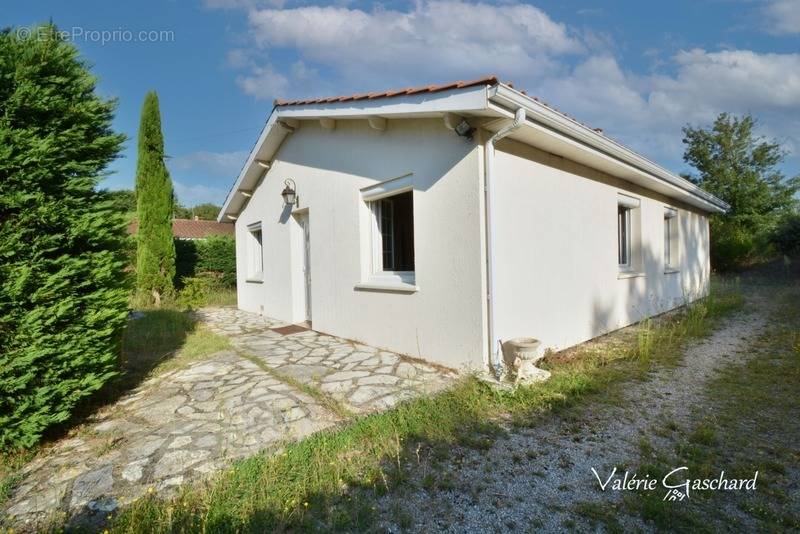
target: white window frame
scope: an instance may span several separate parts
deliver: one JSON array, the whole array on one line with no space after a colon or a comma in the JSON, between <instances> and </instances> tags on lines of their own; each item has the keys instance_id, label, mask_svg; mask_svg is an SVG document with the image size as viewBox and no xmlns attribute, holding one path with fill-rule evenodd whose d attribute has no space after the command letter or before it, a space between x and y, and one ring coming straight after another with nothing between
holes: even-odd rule
<instances>
[{"instance_id":1,"label":"white window frame","mask_svg":"<svg viewBox=\"0 0 800 534\"><path fill-rule=\"evenodd\" d=\"M369 219L368 250L364 251L368 259L366 279L356 286L363 289L390 289L394 288L405 291L416 291L416 271L402 271L384 270L383 265L383 239L381 228L383 205L382 200L401 194L413 191L413 175L409 173L368 187L361 190L362 200L365 204L370 215Z\"/></svg>"},{"instance_id":2,"label":"white window frame","mask_svg":"<svg viewBox=\"0 0 800 534\"><path fill-rule=\"evenodd\" d=\"M663 235L664 243L664 268L665 272L669 273L678 271L679 259L679 235L678 210L665 205L664 212L664 231Z\"/></svg>"},{"instance_id":3,"label":"white window frame","mask_svg":"<svg viewBox=\"0 0 800 534\"><path fill-rule=\"evenodd\" d=\"M618 239L617 246L618 248L618 263L620 270L627 271L632 270L631 255L631 228L632 208L618 205L617 215L618 219L617 224ZM623 255L626 261L619 261L619 260Z\"/></svg>"},{"instance_id":4,"label":"white window frame","mask_svg":"<svg viewBox=\"0 0 800 534\"><path fill-rule=\"evenodd\" d=\"M617 199L617 249L619 277L624 278L643 276L641 257L641 239L640 235L641 215L641 199L618 192ZM619 261L623 245L626 262ZM620 220L624 213L624 221ZM624 243L623 240L623 227L624 229ZM624 226L620 222L624 222Z\"/></svg>"},{"instance_id":5,"label":"white window frame","mask_svg":"<svg viewBox=\"0 0 800 534\"><path fill-rule=\"evenodd\" d=\"M246 250L247 266L247 275L246 280L253 282L263 282L263 234L262 223L258 222L247 226ZM261 240L256 237L256 233L260 234Z\"/></svg>"}]
</instances>

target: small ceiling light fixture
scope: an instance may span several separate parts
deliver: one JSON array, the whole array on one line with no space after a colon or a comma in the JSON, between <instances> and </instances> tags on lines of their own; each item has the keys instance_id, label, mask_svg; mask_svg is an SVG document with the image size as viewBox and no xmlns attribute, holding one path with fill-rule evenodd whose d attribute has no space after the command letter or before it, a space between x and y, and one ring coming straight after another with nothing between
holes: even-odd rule
<instances>
[{"instance_id":1,"label":"small ceiling light fixture","mask_svg":"<svg viewBox=\"0 0 800 534\"><path fill-rule=\"evenodd\" d=\"M285 186L281 194L286 205L293 206L297 205L299 203L299 199L296 193L296 186L295 182L291 179L286 179L284 182Z\"/></svg>"},{"instance_id":2,"label":"small ceiling light fixture","mask_svg":"<svg viewBox=\"0 0 800 534\"><path fill-rule=\"evenodd\" d=\"M265 169L269 169L270 168L270 164L269 161L263 160L255 160L258 165Z\"/></svg>"},{"instance_id":3,"label":"small ceiling light fixture","mask_svg":"<svg viewBox=\"0 0 800 534\"><path fill-rule=\"evenodd\" d=\"M468 140L472 140L472 135L476 129L470 125L465 119L462 119L460 123L456 125L455 130L456 134Z\"/></svg>"}]
</instances>

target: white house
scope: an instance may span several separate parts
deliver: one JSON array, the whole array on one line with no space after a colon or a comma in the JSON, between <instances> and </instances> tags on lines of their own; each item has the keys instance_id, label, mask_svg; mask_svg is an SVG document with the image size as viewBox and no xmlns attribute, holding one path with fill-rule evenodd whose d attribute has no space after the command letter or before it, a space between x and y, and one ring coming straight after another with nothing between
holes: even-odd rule
<instances>
[{"instance_id":1,"label":"white house","mask_svg":"<svg viewBox=\"0 0 800 534\"><path fill-rule=\"evenodd\" d=\"M707 293L709 280L709 214L726 210L726 203L607 137L492 77L466 82L341 97L276 102L267 123L224 204L218 220L234 220L236 228L239 308L289 322L313 321L313 329L453 367L481 369L496 360L500 341L522 336L539 338L542 350L565 348L672 308Z\"/></svg>"}]
</instances>

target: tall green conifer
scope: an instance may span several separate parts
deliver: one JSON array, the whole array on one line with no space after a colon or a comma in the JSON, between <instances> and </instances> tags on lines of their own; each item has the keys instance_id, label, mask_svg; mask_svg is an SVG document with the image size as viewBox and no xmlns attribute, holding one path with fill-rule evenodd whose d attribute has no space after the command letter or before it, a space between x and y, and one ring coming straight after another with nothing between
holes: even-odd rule
<instances>
[{"instance_id":1,"label":"tall green conifer","mask_svg":"<svg viewBox=\"0 0 800 534\"><path fill-rule=\"evenodd\" d=\"M110 129L116 102L100 98L95 91L95 79L74 45L62 40L54 25L44 25L24 35L11 29L0 32L0 450L32 446L49 426L65 421L79 402L102 387L117 371L120 335L127 316L129 292L125 270L127 265L125 219L109 193L95 188L105 176L107 165L118 155L124 137Z\"/></svg>"},{"instance_id":2,"label":"tall green conifer","mask_svg":"<svg viewBox=\"0 0 800 534\"><path fill-rule=\"evenodd\" d=\"M173 279L175 275L175 249L172 232L173 193L171 180L165 164L164 143L162 131L158 97L152 90L146 95L141 115L138 139L138 155L136 181L138 231L137 242L137 286L141 294L159 305L163 296L168 295L173 291Z\"/></svg>"}]
</instances>

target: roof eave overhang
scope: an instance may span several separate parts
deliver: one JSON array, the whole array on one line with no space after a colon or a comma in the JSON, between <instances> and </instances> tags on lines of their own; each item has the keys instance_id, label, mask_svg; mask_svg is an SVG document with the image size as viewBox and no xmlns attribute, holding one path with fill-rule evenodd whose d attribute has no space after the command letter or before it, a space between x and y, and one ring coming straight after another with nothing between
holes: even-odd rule
<instances>
[{"instance_id":1,"label":"roof eave overhang","mask_svg":"<svg viewBox=\"0 0 800 534\"><path fill-rule=\"evenodd\" d=\"M498 84L489 90L490 107L512 119L515 110L521 107L526 111L526 127L534 129L555 139L557 145L584 153L587 161L603 162L603 167L608 168L617 167L619 172L611 173L625 179L629 177L645 187L662 191L668 196L682 200L689 204L711 213L725 213L729 208L728 204L689 181L673 173L592 129L503 84Z\"/></svg>"},{"instance_id":2,"label":"roof eave overhang","mask_svg":"<svg viewBox=\"0 0 800 534\"><path fill-rule=\"evenodd\" d=\"M374 117L380 117L389 119L433 117L440 116L444 113L478 113L488 109L488 91L491 86L480 85L472 87L448 90L434 93L424 92L415 94L372 99L368 98L343 102L317 103L302 105L278 106L274 108L258 140L246 161L233 187L229 192L217 219L220 223L238 215L246 204L248 197L242 192L253 192L266 170L257 163L261 161L271 161L285 139L293 129L285 127L285 121L308 120L327 118L347 120Z\"/></svg>"},{"instance_id":3,"label":"roof eave overhang","mask_svg":"<svg viewBox=\"0 0 800 534\"><path fill-rule=\"evenodd\" d=\"M440 116L444 113L492 115L512 118L515 110L522 106L526 111L526 122L522 130L531 129L546 137L553 148L549 151L580 155L581 162L591 167L609 170L611 174L655 190L711 213L724 213L729 207L726 203L695 185L603 135L530 97L503 84L485 85L432 93L423 93L375 99L352 100L345 102L316 103L275 107L231 190L228 194L217 219L222 222L235 218L246 205L249 197L267 171L259 162L271 162L284 140L293 130L286 122L329 118L346 120L372 117L393 118L414 118Z\"/></svg>"}]
</instances>

